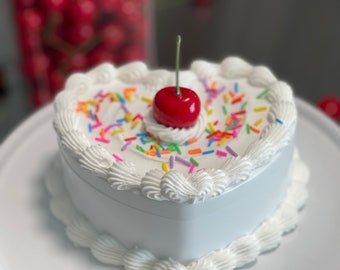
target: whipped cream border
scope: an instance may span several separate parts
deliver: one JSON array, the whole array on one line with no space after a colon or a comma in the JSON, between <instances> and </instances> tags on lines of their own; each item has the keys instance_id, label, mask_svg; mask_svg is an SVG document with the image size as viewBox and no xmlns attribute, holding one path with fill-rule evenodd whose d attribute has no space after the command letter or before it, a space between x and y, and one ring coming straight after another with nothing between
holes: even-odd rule
<instances>
[{"instance_id":1,"label":"whipped cream border","mask_svg":"<svg viewBox=\"0 0 340 270\"><path fill-rule=\"evenodd\" d=\"M140 62L129 63L118 68L110 64L102 64L86 73L77 73L70 76L66 83L64 90L59 93L55 99L54 105L55 109L54 126L59 138L60 144L73 157L77 159L80 166L91 174L104 179L110 184L112 188L125 190L138 188L143 195L150 199L157 200L168 200L180 203L188 202L193 203L221 195L229 188L249 179L255 170L267 165L293 138L295 129L297 114L291 87L284 82L278 81L269 69L263 66L253 66L238 57L228 57L219 64L212 63L201 60L194 61L184 77L190 79L194 76L207 79L220 76L230 79L236 79L245 78L251 86L267 88L269 91L266 97L271 106L268 116L268 124L263 130L258 139L248 147L244 155L230 160L221 168L209 169L188 175L175 170L165 173L159 169L152 169L144 175L139 175L132 161L124 161L116 162L104 148L97 144L91 144L79 126L79 118L74 109L79 95L92 94L95 85L108 83L113 80L119 80L125 83L143 83L152 92L165 86L173 79L170 72L163 70L149 70L144 63ZM276 122L276 117L283 121L283 125Z\"/></svg>"},{"instance_id":2,"label":"whipped cream border","mask_svg":"<svg viewBox=\"0 0 340 270\"><path fill-rule=\"evenodd\" d=\"M285 198L271 216L258 225L253 232L237 239L224 248L214 250L199 258L193 260L186 265L172 259L159 260L150 252L142 248L127 249L112 236L105 234L101 234L88 222L86 218L79 214L73 205L65 189L64 184L60 176L61 165L59 159L55 159L49 174L46 176L45 183L47 189L50 194L50 207L52 214L66 226L66 233L69 239L77 246L89 248L93 256L100 262L117 266L122 266L126 269L157 270L196 270L213 269L218 270L227 269L232 270L256 261L257 257L262 254L276 249L279 245L284 235L294 230L299 220L299 213L303 208L308 197L307 186L309 179L310 173L306 164L302 162L297 151L295 151L289 176L290 182Z\"/></svg>"}]
</instances>

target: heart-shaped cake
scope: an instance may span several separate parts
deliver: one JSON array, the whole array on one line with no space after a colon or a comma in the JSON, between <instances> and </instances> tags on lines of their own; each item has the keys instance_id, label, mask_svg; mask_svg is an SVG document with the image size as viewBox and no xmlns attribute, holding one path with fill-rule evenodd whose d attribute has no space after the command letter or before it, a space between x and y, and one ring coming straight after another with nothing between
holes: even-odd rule
<instances>
[{"instance_id":1,"label":"heart-shaped cake","mask_svg":"<svg viewBox=\"0 0 340 270\"><path fill-rule=\"evenodd\" d=\"M189 70L181 71L179 85L184 90L179 97L174 95L175 73L167 70L149 70L143 62L134 62L118 67L105 63L85 73L78 73L70 76L63 90L55 98L55 111L54 124L60 148L64 184L75 209L97 232L111 235L104 239L97 235L90 246L95 256L102 261L107 262L106 252L123 254L120 262L114 260L108 263L123 265L128 269L129 259L131 264L147 264L143 269L183 269L171 267L180 262L187 265L188 269L230 269L222 261L234 262L236 267L253 260L262 252L277 246L282 234L294 228L296 220L292 218L302 206L306 196L287 204L287 200L293 201L296 194L287 192L294 181L305 182L308 174L303 162L295 162L300 169L291 169L297 113L291 87L284 82L278 80L269 69L263 66L253 66L238 57L228 57L220 63L212 63L201 60L194 61ZM79 235L79 230L73 226L68 235ZM158 261L169 257L173 260ZM165 88L168 92L158 92ZM264 225L266 220L272 225Z\"/></svg>"}]
</instances>

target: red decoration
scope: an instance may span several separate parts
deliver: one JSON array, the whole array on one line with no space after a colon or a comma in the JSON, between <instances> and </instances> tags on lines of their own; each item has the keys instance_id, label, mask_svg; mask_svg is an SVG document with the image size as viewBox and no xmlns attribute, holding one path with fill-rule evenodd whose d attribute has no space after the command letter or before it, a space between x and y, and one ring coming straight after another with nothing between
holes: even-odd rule
<instances>
[{"instance_id":1,"label":"red decoration","mask_svg":"<svg viewBox=\"0 0 340 270\"><path fill-rule=\"evenodd\" d=\"M64 10L66 8L68 0L41 0L43 6L48 13L50 11L55 12L60 12Z\"/></svg>"},{"instance_id":2,"label":"red decoration","mask_svg":"<svg viewBox=\"0 0 340 270\"><path fill-rule=\"evenodd\" d=\"M56 92L62 89L65 80L72 72L86 70L103 62L109 62L119 65L131 60L145 60L146 54L146 42L149 36L149 21L145 14L145 0L14 0L14 7L18 28L18 39L22 57L22 66L31 90L32 104L36 106L40 106L51 100Z\"/></svg>"},{"instance_id":3,"label":"red decoration","mask_svg":"<svg viewBox=\"0 0 340 270\"><path fill-rule=\"evenodd\" d=\"M340 121L340 98L335 96L329 96L320 100L318 103L319 108L330 117L335 120L338 121Z\"/></svg>"},{"instance_id":4,"label":"red decoration","mask_svg":"<svg viewBox=\"0 0 340 270\"><path fill-rule=\"evenodd\" d=\"M166 126L176 128L188 128L194 125L196 122L200 112L200 100L197 94L192 90L184 87L180 87L180 95L177 94L177 88L175 86L164 88L157 92L154 98L153 105L153 116L157 122Z\"/></svg>"}]
</instances>

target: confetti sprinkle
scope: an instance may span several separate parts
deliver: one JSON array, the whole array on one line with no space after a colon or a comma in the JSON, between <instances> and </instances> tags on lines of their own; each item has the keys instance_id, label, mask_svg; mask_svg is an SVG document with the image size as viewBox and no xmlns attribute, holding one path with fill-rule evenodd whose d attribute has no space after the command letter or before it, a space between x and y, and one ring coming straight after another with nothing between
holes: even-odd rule
<instances>
[{"instance_id":1,"label":"confetti sprinkle","mask_svg":"<svg viewBox=\"0 0 340 270\"><path fill-rule=\"evenodd\" d=\"M239 89L239 85L238 82L235 82L234 85L234 92L237 93L238 93Z\"/></svg>"},{"instance_id":2,"label":"confetti sprinkle","mask_svg":"<svg viewBox=\"0 0 340 270\"><path fill-rule=\"evenodd\" d=\"M226 148L227 152L231 154L232 156L237 157L238 155L231 147L227 145Z\"/></svg>"},{"instance_id":3,"label":"confetti sprinkle","mask_svg":"<svg viewBox=\"0 0 340 270\"><path fill-rule=\"evenodd\" d=\"M190 167L192 163L189 161L182 158L178 156L177 157L176 155L175 160L184 165L188 167Z\"/></svg>"},{"instance_id":4,"label":"confetti sprinkle","mask_svg":"<svg viewBox=\"0 0 340 270\"><path fill-rule=\"evenodd\" d=\"M219 146L223 145L227 140L227 137L223 137L217 144Z\"/></svg>"},{"instance_id":5,"label":"confetti sprinkle","mask_svg":"<svg viewBox=\"0 0 340 270\"><path fill-rule=\"evenodd\" d=\"M101 94L102 96L103 90L102 89L98 91L94 97L94 99L98 99L100 96Z\"/></svg>"},{"instance_id":6,"label":"confetti sprinkle","mask_svg":"<svg viewBox=\"0 0 340 270\"><path fill-rule=\"evenodd\" d=\"M226 90L226 87L224 86L222 86L216 90L216 94L220 94Z\"/></svg>"},{"instance_id":7,"label":"confetti sprinkle","mask_svg":"<svg viewBox=\"0 0 340 270\"><path fill-rule=\"evenodd\" d=\"M97 123L92 125L92 129L94 129L98 128L102 126L102 123L100 122Z\"/></svg>"},{"instance_id":8,"label":"confetti sprinkle","mask_svg":"<svg viewBox=\"0 0 340 270\"><path fill-rule=\"evenodd\" d=\"M248 104L247 100L246 102L245 100L241 105L241 110L244 110Z\"/></svg>"},{"instance_id":9,"label":"confetti sprinkle","mask_svg":"<svg viewBox=\"0 0 340 270\"><path fill-rule=\"evenodd\" d=\"M246 130L247 134L250 134L250 125L248 123L246 126Z\"/></svg>"},{"instance_id":10,"label":"confetti sprinkle","mask_svg":"<svg viewBox=\"0 0 340 270\"><path fill-rule=\"evenodd\" d=\"M139 114L137 114L130 120L134 121L138 119L143 120L144 118L142 115L138 113Z\"/></svg>"},{"instance_id":11,"label":"confetti sprinkle","mask_svg":"<svg viewBox=\"0 0 340 270\"><path fill-rule=\"evenodd\" d=\"M130 144L131 146L132 141L129 141L123 145L121 149L121 151L125 151Z\"/></svg>"},{"instance_id":12,"label":"confetti sprinkle","mask_svg":"<svg viewBox=\"0 0 340 270\"><path fill-rule=\"evenodd\" d=\"M228 103L229 99L228 95L226 94L224 94L223 97L225 103Z\"/></svg>"},{"instance_id":13,"label":"confetti sprinkle","mask_svg":"<svg viewBox=\"0 0 340 270\"><path fill-rule=\"evenodd\" d=\"M194 170L196 166L194 165L196 164L192 164L189 169L188 173L191 174Z\"/></svg>"},{"instance_id":14,"label":"confetti sprinkle","mask_svg":"<svg viewBox=\"0 0 340 270\"><path fill-rule=\"evenodd\" d=\"M240 111L235 112L232 114L236 115L245 114L246 112L246 110L242 110Z\"/></svg>"},{"instance_id":15,"label":"confetti sprinkle","mask_svg":"<svg viewBox=\"0 0 340 270\"><path fill-rule=\"evenodd\" d=\"M256 98L258 99L262 99L263 98L268 94L269 90L270 89L266 89L258 95L257 96Z\"/></svg>"},{"instance_id":16,"label":"confetti sprinkle","mask_svg":"<svg viewBox=\"0 0 340 270\"><path fill-rule=\"evenodd\" d=\"M208 83L207 85L207 80L206 79L202 79L201 81L203 85L206 90L206 92L209 88Z\"/></svg>"},{"instance_id":17,"label":"confetti sprinkle","mask_svg":"<svg viewBox=\"0 0 340 270\"><path fill-rule=\"evenodd\" d=\"M125 118L120 118L116 120L117 123L121 123L126 122L126 118L124 117Z\"/></svg>"},{"instance_id":18,"label":"confetti sprinkle","mask_svg":"<svg viewBox=\"0 0 340 270\"><path fill-rule=\"evenodd\" d=\"M170 170L171 169L175 168L174 167L174 156L170 156L169 161Z\"/></svg>"},{"instance_id":19,"label":"confetti sprinkle","mask_svg":"<svg viewBox=\"0 0 340 270\"><path fill-rule=\"evenodd\" d=\"M227 107L224 105L222 106L222 110L224 114L225 115L229 114L228 113Z\"/></svg>"},{"instance_id":20,"label":"confetti sprinkle","mask_svg":"<svg viewBox=\"0 0 340 270\"><path fill-rule=\"evenodd\" d=\"M121 106L122 110L127 114L129 113L129 111L124 102L123 104L122 102Z\"/></svg>"},{"instance_id":21,"label":"confetti sprinkle","mask_svg":"<svg viewBox=\"0 0 340 270\"><path fill-rule=\"evenodd\" d=\"M144 153L145 153L145 152L144 148L139 145L136 145L136 149L141 152Z\"/></svg>"},{"instance_id":22,"label":"confetti sprinkle","mask_svg":"<svg viewBox=\"0 0 340 270\"><path fill-rule=\"evenodd\" d=\"M142 95L141 100L150 104L154 101L150 98L143 96Z\"/></svg>"},{"instance_id":23,"label":"confetti sprinkle","mask_svg":"<svg viewBox=\"0 0 340 270\"><path fill-rule=\"evenodd\" d=\"M140 122L141 121L135 120L133 121L132 122L131 127L132 129L136 127Z\"/></svg>"},{"instance_id":24,"label":"confetti sprinkle","mask_svg":"<svg viewBox=\"0 0 340 270\"><path fill-rule=\"evenodd\" d=\"M96 120L95 115L92 110L89 110L90 117L92 121L95 121Z\"/></svg>"},{"instance_id":25,"label":"confetti sprinkle","mask_svg":"<svg viewBox=\"0 0 340 270\"><path fill-rule=\"evenodd\" d=\"M197 142L197 138L191 138L187 140L184 144L185 145L187 145Z\"/></svg>"},{"instance_id":26,"label":"confetti sprinkle","mask_svg":"<svg viewBox=\"0 0 340 270\"><path fill-rule=\"evenodd\" d=\"M208 145L206 146L210 147L214 141L215 138L214 137L210 137L208 143Z\"/></svg>"},{"instance_id":27,"label":"confetti sprinkle","mask_svg":"<svg viewBox=\"0 0 340 270\"><path fill-rule=\"evenodd\" d=\"M161 142L157 142L157 144L161 149L162 150L166 150L166 148Z\"/></svg>"},{"instance_id":28,"label":"confetti sprinkle","mask_svg":"<svg viewBox=\"0 0 340 270\"><path fill-rule=\"evenodd\" d=\"M214 153L215 150L209 150L202 152L202 155L206 155Z\"/></svg>"},{"instance_id":29,"label":"confetti sprinkle","mask_svg":"<svg viewBox=\"0 0 340 270\"><path fill-rule=\"evenodd\" d=\"M124 104L126 103L125 99L118 93L116 93L116 95L118 99L118 101Z\"/></svg>"},{"instance_id":30,"label":"confetti sprinkle","mask_svg":"<svg viewBox=\"0 0 340 270\"><path fill-rule=\"evenodd\" d=\"M109 144L110 142L110 140L98 137L96 137L95 140L102 143Z\"/></svg>"},{"instance_id":31,"label":"confetti sprinkle","mask_svg":"<svg viewBox=\"0 0 340 270\"><path fill-rule=\"evenodd\" d=\"M146 137L148 134L145 132L141 132L143 133L137 133L136 136L141 137Z\"/></svg>"},{"instance_id":32,"label":"confetti sprinkle","mask_svg":"<svg viewBox=\"0 0 340 270\"><path fill-rule=\"evenodd\" d=\"M190 159L190 160L191 163L196 164L194 165L198 167L199 165L198 161L192 157Z\"/></svg>"},{"instance_id":33,"label":"confetti sprinkle","mask_svg":"<svg viewBox=\"0 0 340 270\"><path fill-rule=\"evenodd\" d=\"M187 150L189 151L187 152L191 155L199 154L202 153L202 149L200 148L196 148L194 149Z\"/></svg>"},{"instance_id":34,"label":"confetti sprinkle","mask_svg":"<svg viewBox=\"0 0 340 270\"><path fill-rule=\"evenodd\" d=\"M113 157L118 161L123 161L123 159L117 155L116 154L112 154Z\"/></svg>"},{"instance_id":35,"label":"confetti sprinkle","mask_svg":"<svg viewBox=\"0 0 340 270\"><path fill-rule=\"evenodd\" d=\"M104 128L102 128L100 132L100 134L101 138L106 139L106 134L104 130Z\"/></svg>"},{"instance_id":36,"label":"confetti sprinkle","mask_svg":"<svg viewBox=\"0 0 340 270\"><path fill-rule=\"evenodd\" d=\"M267 109L267 107L265 106L261 107L254 108L254 112L259 112L268 110Z\"/></svg>"},{"instance_id":37,"label":"confetti sprinkle","mask_svg":"<svg viewBox=\"0 0 340 270\"><path fill-rule=\"evenodd\" d=\"M162 162L162 167L163 171L167 173L169 170L168 166L166 162Z\"/></svg>"},{"instance_id":38,"label":"confetti sprinkle","mask_svg":"<svg viewBox=\"0 0 340 270\"><path fill-rule=\"evenodd\" d=\"M160 158L161 156L160 150L157 148L155 148L157 156L158 157Z\"/></svg>"},{"instance_id":39,"label":"confetti sprinkle","mask_svg":"<svg viewBox=\"0 0 340 270\"><path fill-rule=\"evenodd\" d=\"M242 101L242 100L245 96L245 94L240 94L242 95L236 96L232 99L231 104L235 104Z\"/></svg>"},{"instance_id":40,"label":"confetti sprinkle","mask_svg":"<svg viewBox=\"0 0 340 270\"><path fill-rule=\"evenodd\" d=\"M262 118L259 118L254 124L256 127L260 125L262 122L263 121Z\"/></svg>"},{"instance_id":41,"label":"confetti sprinkle","mask_svg":"<svg viewBox=\"0 0 340 270\"><path fill-rule=\"evenodd\" d=\"M119 129L117 130L113 130L115 131L111 132L111 135L115 135L118 134L123 133L126 131L123 129Z\"/></svg>"},{"instance_id":42,"label":"confetti sprinkle","mask_svg":"<svg viewBox=\"0 0 340 270\"><path fill-rule=\"evenodd\" d=\"M277 118L276 117L275 121L280 124L281 124L282 126L283 122L281 119Z\"/></svg>"},{"instance_id":43,"label":"confetti sprinkle","mask_svg":"<svg viewBox=\"0 0 340 270\"><path fill-rule=\"evenodd\" d=\"M227 152L219 150L217 150L216 153L218 156L226 157L227 156Z\"/></svg>"},{"instance_id":44,"label":"confetti sprinkle","mask_svg":"<svg viewBox=\"0 0 340 270\"><path fill-rule=\"evenodd\" d=\"M214 132L215 130L214 125L210 122L208 122L208 126L211 131Z\"/></svg>"},{"instance_id":45,"label":"confetti sprinkle","mask_svg":"<svg viewBox=\"0 0 340 270\"><path fill-rule=\"evenodd\" d=\"M125 119L128 124L130 122L132 118L132 114L130 113L126 113L125 115Z\"/></svg>"},{"instance_id":46,"label":"confetti sprinkle","mask_svg":"<svg viewBox=\"0 0 340 270\"><path fill-rule=\"evenodd\" d=\"M250 127L249 127L251 131L252 131L256 133L260 133L260 130L255 127L250 125Z\"/></svg>"}]
</instances>

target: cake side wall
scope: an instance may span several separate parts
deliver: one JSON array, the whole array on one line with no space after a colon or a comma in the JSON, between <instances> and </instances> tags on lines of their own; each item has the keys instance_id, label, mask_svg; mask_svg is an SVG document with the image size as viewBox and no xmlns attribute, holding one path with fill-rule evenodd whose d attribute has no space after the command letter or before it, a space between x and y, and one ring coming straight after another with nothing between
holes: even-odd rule
<instances>
[{"instance_id":1,"label":"cake side wall","mask_svg":"<svg viewBox=\"0 0 340 270\"><path fill-rule=\"evenodd\" d=\"M294 146L291 142L278 156L255 177L228 191L224 195L195 204L180 204L167 201L154 201L131 191L118 191L111 188L107 182L103 181L86 173L80 171L67 155L62 155L65 185L75 206L79 212L85 215L98 231L111 234L128 248L139 247L148 249L160 258L172 257L177 260L186 261L201 256L214 249L225 247L236 238L252 231L262 220L273 212L284 196L288 181L287 176Z\"/></svg>"}]
</instances>

